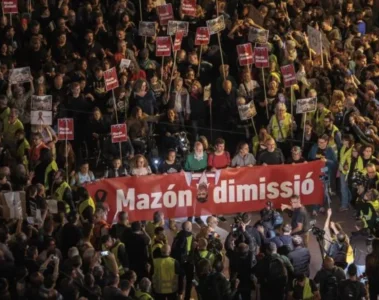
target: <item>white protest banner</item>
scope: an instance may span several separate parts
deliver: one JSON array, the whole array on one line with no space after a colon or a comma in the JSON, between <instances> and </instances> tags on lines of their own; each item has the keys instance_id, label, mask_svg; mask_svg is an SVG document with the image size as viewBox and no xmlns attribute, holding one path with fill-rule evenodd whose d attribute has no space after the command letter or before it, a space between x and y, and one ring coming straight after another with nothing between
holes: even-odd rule
<instances>
[{"instance_id":1,"label":"white protest banner","mask_svg":"<svg viewBox=\"0 0 379 300\"><path fill-rule=\"evenodd\" d=\"M206 21L207 26L211 35L223 31L225 28L225 24L224 15L220 15L219 17L209 20Z\"/></svg>"},{"instance_id":2,"label":"white protest banner","mask_svg":"<svg viewBox=\"0 0 379 300\"><path fill-rule=\"evenodd\" d=\"M32 95L31 98L31 110L36 111L51 111L52 109L52 95L48 95L40 96Z\"/></svg>"},{"instance_id":3,"label":"white protest banner","mask_svg":"<svg viewBox=\"0 0 379 300\"><path fill-rule=\"evenodd\" d=\"M268 42L269 32L268 30L260 29L252 27L249 29L248 40L248 41L254 43L265 44Z\"/></svg>"},{"instance_id":4,"label":"white protest banner","mask_svg":"<svg viewBox=\"0 0 379 300\"><path fill-rule=\"evenodd\" d=\"M247 120L251 119L257 114L256 109L254 102L255 101L251 101L247 104L239 105L238 107L239 115L241 120Z\"/></svg>"},{"instance_id":5,"label":"white protest banner","mask_svg":"<svg viewBox=\"0 0 379 300\"><path fill-rule=\"evenodd\" d=\"M307 28L307 32L309 44L309 47L312 49L319 55L322 53L322 45L321 32L316 29L308 25Z\"/></svg>"},{"instance_id":6,"label":"white protest banner","mask_svg":"<svg viewBox=\"0 0 379 300\"><path fill-rule=\"evenodd\" d=\"M31 80L32 80L31 74L30 67L25 67L21 68L15 68L10 70L9 73L9 82L12 84L23 83L28 82Z\"/></svg>"},{"instance_id":7,"label":"white protest banner","mask_svg":"<svg viewBox=\"0 0 379 300\"><path fill-rule=\"evenodd\" d=\"M308 98L298 99L296 103L296 113L299 114L311 112L315 111L317 107L317 98L315 97L311 98Z\"/></svg>"}]
</instances>

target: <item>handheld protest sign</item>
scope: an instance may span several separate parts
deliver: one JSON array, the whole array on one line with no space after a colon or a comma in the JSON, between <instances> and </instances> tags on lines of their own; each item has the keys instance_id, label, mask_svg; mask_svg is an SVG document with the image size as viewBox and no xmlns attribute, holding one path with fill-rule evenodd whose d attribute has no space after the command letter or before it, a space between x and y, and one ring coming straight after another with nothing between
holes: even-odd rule
<instances>
[{"instance_id":1,"label":"handheld protest sign","mask_svg":"<svg viewBox=\"0 0 379 300\"><path fill-rule=\"evenodd\" d=\"M110 91L120 86L119 85L116 68L114 67L112 67L104 72L104 76L105 86L106 91Z\"/></svg>"},{"instance_id":2,"label":"handheld protest sign","mask_svg":"<svg viewBox=\"0 0 379 300\"><path fill-rule=\"evenodd\" d=\"M305 135L305 129L304 131L306 120L306 113L315 111L317 108L317 98L315 97L311 98L308 98L298 99L296 103L296 113L299 114L303 114L304 122L303 128L302 147L304 147Z\"/></svg>"},{"instance_id":3,"label":"handheld protest sign","mask_svg":"<svg viewBox=\"0 0 379 300\"><path fill-rule=\"evenodd\" d=\"M181 10L183 14L183 15L187 15L193 17L197 16L196 15L196 0L181 0Z\"/></svg>"},{"instance_id":4,"label":"handheld protest sign","mask_svg":"<svg viewBox=\"0 0 379 300\"><path fill-rule=\"evenodd\" d=\"M248 44L237 45L237 51L239 63L242 66L248 66L252 64L253 64L254 59L253 58L253 51L251 43L246 43Z\"/></svg>"},{"instance_id":5,"label":"handheld protest sign","mask_svg":"<svg viewBox=\"0 0 379 300\"><path fill-rule=\"evenodd\" d=\"M167 26L169 21L174 19L172 4L170 2L169 4L158 6L156 7L159 20L161 26Z\"/></svg>"}]
</instances>

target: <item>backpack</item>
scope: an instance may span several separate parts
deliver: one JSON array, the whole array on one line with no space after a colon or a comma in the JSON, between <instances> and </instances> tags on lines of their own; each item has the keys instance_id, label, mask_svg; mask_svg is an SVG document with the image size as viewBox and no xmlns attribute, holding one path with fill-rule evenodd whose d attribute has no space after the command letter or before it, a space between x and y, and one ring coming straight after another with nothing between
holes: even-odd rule
<instances>
[{"instance_id":1,"label":"backpack","mask_svg":"<svg viewBox=\"0 0 379 300\"><path fill-rule=\"evenodd\" d=\"M335 262L335 264L343 269L345 269L347 266L348 265L346 261L348 246L345 242L341 244L337 242L333 242L330 246L329 251L329 256L333 258Z\"/></svg>"},{"instance_id":2,"label":"backpack","mask_svg":"<svg viewBox=\"0 0 379 300\"><path fill-rule=\"evenodd\" d=\"M340 289L340 299L349 300L361 300L357 297L359 297L359 293L360 287L359 282L355 282L350 280L347 280L343 281L343 289Z\"/></svg>"},{"instance_id":3,"label":"backpack","mask_svg":"<svg viewBox=\"0 0 379 300\"><path fill-rule=\"evenodd\" d=\"M268 268L267 281L272 282L282 279L286 277L287 277L287 271L285 266L282 260L278 257L271 257L269 261Z\"/></svg>"},{"instance_id":4,"label":"backpack","mask_svg":"<svg viewBox=\"0 0 379 300\"><path fill-rule=\"evenodd\" d=\"M333 300L337 299L338 291L338 281L334 271L337 269L333 269L331 273L327 276L325 280L324 287L322 295L322 299L329 300Z\"/></svg>"}]
</instances>

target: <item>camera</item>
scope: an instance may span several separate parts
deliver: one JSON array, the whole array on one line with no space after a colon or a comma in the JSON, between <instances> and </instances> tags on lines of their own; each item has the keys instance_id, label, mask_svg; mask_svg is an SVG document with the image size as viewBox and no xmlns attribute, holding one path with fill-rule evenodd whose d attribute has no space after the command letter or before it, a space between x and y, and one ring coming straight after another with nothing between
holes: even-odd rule
<instances>
[{"instance_id":1,"label":"camera","mask_svg":"<svg viewBox=\"0 0 379 300\"><path fill-rule=\"evenodd\" d=\"M366 175L361 172L357 170L355 171L354 171L351 179L352 181L352 186L356 188L357 187L361 185L366 186L368 179L367 175Z\"/></svg>"},{"instance_id":2,"label":"camera","mask_svg":"<svg viewBox=\"0 0 379 300\"><path fill-rule=\"evenodd\" d=\"M329 180L328 171L328 167L324 167L322 168L321 169L321 173L322 173L319 177L319 179L323 182L328 182Z\"/></svg>"},{"instance_id":3,"label":"camera","mask_svg":"<svg viewBox=\"0 0 379 300\"><path fill-rule=\"evenodd\" d=\"M316 236L318 238L323 238L324 234L325 236L325 231L314 225L312 225L311 230L312 234Z\"/></svg>"}]
</instances>

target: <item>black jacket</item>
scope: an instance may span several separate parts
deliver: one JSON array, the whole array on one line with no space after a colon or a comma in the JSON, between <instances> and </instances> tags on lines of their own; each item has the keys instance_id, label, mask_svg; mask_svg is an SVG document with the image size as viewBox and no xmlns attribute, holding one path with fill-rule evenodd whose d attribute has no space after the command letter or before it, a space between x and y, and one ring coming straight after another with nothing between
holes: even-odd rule
<instances>
[{"instance_id":1,"label":"black jacket","mask_svg":"<svg viewBox=\"0 0 379 300\"><path fill-rule=\"evenodd\" d=\"M293 251L288 254L288 258L289 258L294 268L294 272L295 276L298 274L305 274L306 277L309 277L310 273L309 265L310 263L310 253L308 249L303 247L296 247Z\"/></svg>"},{"instance_id":2,"label":"black jacket","mask_svg":"<svg viewBox=\"0 0 379 300\"><path fill-rule=\"evenodd\" d=\"M187 238L191 236L192 234L192 244L193 244L195 238L192 233L193 232L188 232L183 230L178 233L173 242L172 246L171 257L175 258L180 264L183 264L187 262L193 262L193 251L191 249L188 254L187 247ZM192 245L188 248L193 249Z\"/></svg>"}]
</instances>

